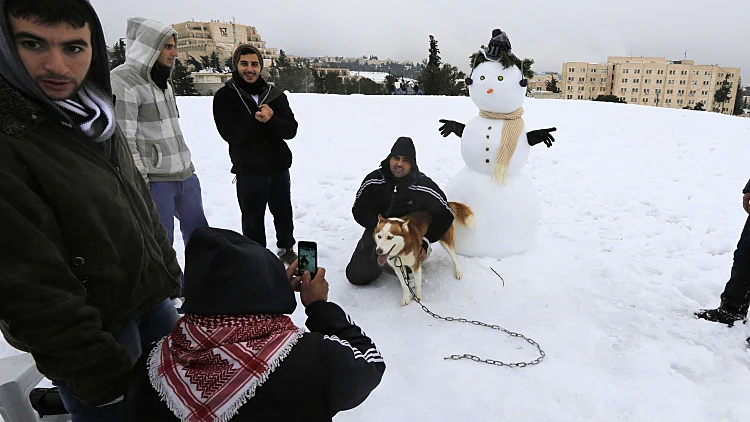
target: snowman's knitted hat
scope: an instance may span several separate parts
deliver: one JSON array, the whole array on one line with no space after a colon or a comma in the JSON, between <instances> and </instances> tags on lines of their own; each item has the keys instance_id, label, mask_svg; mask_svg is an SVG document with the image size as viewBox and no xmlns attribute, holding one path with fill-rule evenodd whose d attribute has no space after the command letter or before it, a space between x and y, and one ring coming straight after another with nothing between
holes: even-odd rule
<instances>
[{"instance_id":1,"label":"snowman's knitted hat","mask_svg":"<svg viewBox=\"0 0 750 422\"><path fill-rule=\"evenodd\" d=\"M499 62L506 69L512 66L518 67L526 78L534 75L531 72L531 67L533 60L528 59L522 60L517 57L512 51L510 40L505 32L500 29L494 29L490 40L487 47L482 46L480 50L473 55L472 63L470 63L470 67L474 69L480 64L487 61L492 61Z\"/></svg>"}]
</instances>

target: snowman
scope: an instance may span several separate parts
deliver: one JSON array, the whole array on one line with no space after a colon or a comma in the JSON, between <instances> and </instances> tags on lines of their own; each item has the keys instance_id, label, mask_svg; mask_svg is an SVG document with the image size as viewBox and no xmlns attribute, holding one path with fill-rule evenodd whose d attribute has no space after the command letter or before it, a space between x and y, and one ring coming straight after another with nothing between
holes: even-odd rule
<instances>
[{"instance_id":1,"label":"snowman","mask_svg":"<svg viewBox=\"0 0 750 422\"><path fill-rule=\"evenodd\" d=\"M534 243L537 234L540 208L535 187L530 177L523 170L532 146L543 143L549 148L554 140L551 134L555 128L527 132L522 118L527 82L525 75L530 72L531 60L520 61L512 52L509 39L503 31L495 29L487 48L479 51L475 56L471 75L466 80L471 99L479 110L479 115L473 118L466 125L450 120L440 120L443 125L439 130L444 137L454 133L461 138L461 154L466 165L446 186L445 192L451 200L466 204L473 210L475 218L474 228L470 230L460 225L456 226L455 250L458 254L475 257L493 257L500 258L525 251Z\"/></svg>"}]
</instances>

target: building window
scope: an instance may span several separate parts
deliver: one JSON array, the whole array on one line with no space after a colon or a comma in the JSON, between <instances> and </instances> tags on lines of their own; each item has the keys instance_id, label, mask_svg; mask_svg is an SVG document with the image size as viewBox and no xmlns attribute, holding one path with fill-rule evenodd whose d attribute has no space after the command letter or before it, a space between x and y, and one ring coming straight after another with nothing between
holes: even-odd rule
<instances>
[{"instance_id":1,"label":"building window","mask_svg":"<svg viewBox=\"0 0 750 422\"><path fill-rule=\"evenodd\" d=\"M592 69L592 73L596 73L597 71L597 69Z\"/></svg>"},{"instance_id":2,"label":"building window","mask_svg":"<svg viewBox=\"0 0 750 422\"><path fill-rule=\"evenodd\" d=\"M720 76L720 78L724 76L724 74L723 73L719 73L718 76L719 78Z\"/></svg>"},{"instance_id":3,"label":"building window","mask_svg":"<svg viewBox=\"0 0 750 422\"><path fill-rule=\"evenodd\" d=\"M622 73L625 74L629 73L629 69L622 69Z\"/></svg>"},{"instance_id":4,"label":"building window","mask_svg":"<svg viewBox=\"0 0 750 422\"><path fill-rule=\"evenodd\" d=\"M572 91L573 89L573 87L571 86L569 86L567 87L568 91Z\"/></svg>"},{"instance_id":5,"label":"building window","mask_svg":"<svg viewBox=\"0 0 750 422\"><path fill-rule=\"evenodd\" d=\"M710 81L703 81L703 85L706 86L708 86L710 83Z\"/></svg>"},{"instance_id":6,"label":"building window","mask_svg":"<svg viewBox=\"0 0 750 422\"><path fill-rule=\"evenodd\" d=\"M636 93L638 92L638 88L632 88L632 93Z\"/></svg>"},{"instance_id":7,"label":"building window","mask_svg":"<svg viewBox=\"0 0 750 422\"><path fill-rule=\"evenodd\" d=\"M684 90L678 90L678 91L677 95L680 96L684 95Z\"/></svg>"},{"instance_id":8,"label":"building window","mask_svg":"<svg viewBox=\"0 0 750 422\"><path fill-rule=\"evenodd\" d=\"M579 87L578 91L584 91L585 87L581 86L582 87Z\"/></svg>"},{"instance_id":9,"label":"building window","mask_svg":"<svg viewBox=\"0 0 750 422\"><path fill-rule=\"evenodd\" d=\"M585 68L581 68L580 70L583 74L584 72L585 74L586 70Z\"/></svg>"},{"instance_id":10,"label":"building window","mask_svg":"<svg viewBox=\"0 0 750 422\"><path fill-rule=\"evenodd\" d=\"M639 83L640 81L640 79L635 79L634 78L633 83Z\"/></svg>"},{"instance_id":11,"label":"building window","mask_svg":"<svg viewBox=\"0 0 750 422\"><path fill-rule=\"evenodd\" d=\"M668 80L668 84L672 85L674 84L674 80Z\"/></svg>"},{"instance_id":12,"label":"building window","mask_svg":"<svg viewBox=\"0 0 750 422\"><path fill-rule=\"evenodd\" d=\"M681 71L681 75L687 75L687 71L686 70L682 70L684 71Z\"/></svg>"},{"instance_id":13,"label":"building window","mask_svg":"<svg viewBox=\"0 0 750 422\"><path fill-rule=\"evenodd\" d=\"M671 104L672 100L671 99L667 99L666 98L665 103L670 104Z\"/></svg>"},{"instance_id":14,"label":"building window","mask_svg":"<svg viewBox=\"0 0 750 422\"><path fill-rule=\"evenodd\" d=\"M642 102L644 103L648 103L649 102L648 98L643 98Z\"/></svg>"},{"instance_id":15,"label":"building window","mask_svg":"<svg viewBox=\"0 0 750 422\"><path fill-rule=\"evenodd\" d=\"M692 105L693 104L696 102L694 100L690 100L688 104Z\"/></svg>"},{"instance_id":16,"label":"building window","mask_svg":"<svg viewBox=\"0 0 750 422\"><path fill-rule=\"evenodd\" d=\"M658 70L657 73L658 74L660 75L663 74L664 70Z\"/></svg>"},{"instance_id":17,"label":"building window","mask_svg":"<svg viewBox=\"0 0 750 422\"><path fill-rule=\"evenodd\" d=\"M646 70L646 74L652 74L652 70L651 69L647 69L649 70Z\"/></svg>"},{"instance_id":18,"label":"building window","mask_svg":"<svg viewBox=\"0 0 750 422\"><path fill-rule=\"evenodd\" d=\"M627 88L621 88L621 93L625 94L626 92L627 94Z\"/></svg>"},{"instance_id":19,"label":"building window","mask_svg":"<svg viewBox=\"0 0 750 422\"><path fill-rule=\"evenodd\" d=\"M656 84L663 84L663 80L659 79L657 79L656 82Z\"/></svg>"},{"instance_id":20,"label":"building window","mask_svg":"<svg viewBox=\"0 0 750 422\"><path fill-rule=\"evenodd\" d=\"M584 96L582 95L578 95L578 99L580 100L584 99Z\"/></svg>"},{"instance_id":21,"label":"building window","mask_svg":"<svg viewBox=\"0 0 750 422\"><path fill-rule=\"evenodd\" d=\"M640 74L640 69L635 69L634 72L636 74Z\"/></svg>"},{"instance_id":22,"label":"building window","mask_svg":"<svg viewBox=\"0 0 750 422\"><path fill-rule=\"evenodd\" d=\"M569 78L568 76L568 82L572 82L574 81L574 77L570 76Z\"/></svg>"},{"instance_id":23,"label":"building window","mask_svg":"<svg viewBox=\"0 0 750 422\"><path fill-rule=\"evenodd\" d=\"M572 95L567 95L567 99L572 99Z\"/></svg>"},{"instance_id":24,"label":"building window","mask_svg":"<svg viewBox=\"0 0 750 422\"><path fill-rule=\"evenodd\" d=\"M702 91L702 95L704 96L708 95L708 91Z\"/></svg>"},{"instance_id":25,"label":"building window","mask_svg":"<svg viewBox=\"0 0 750 422\"><path fill-rule=\"evenodd\" d=\"M669 75L673 75L675 74L675 70L670 70L669 73Z\"/></svg>"},{"instance_id":26,"label":"building window","mask_svg":"<svg viewBox=\"0 0 750 422\"><path fill-rule=\"evenodd\" d=\"M605 83L606 82L606 78L601 78L601 83Z\"/></svg>"},{"instance_id":27,"label":"building window","mask_svg":"<svg viewBox=\"0 0 750 422\"><path fill-rule=\"evenodd\" d=\"M625 101L625 97L620 97L621 102L622 101Z\"/></svg>"},{"instance_id":28,"label":"building window","mask_svg":"<svg viewBox=\"0 0 750 422\"><path fill-rule=\"evenodd\" d=\"M680 82L680 85L684 85L687 83L685 82L687 81L683 80L678 81Z\"/></svg>"},{"instance_id":29,"label":"building window","mask_svg":"<svg viewBox=\"0 0 750 422\"><path fill-rule=\"evenodd\" d=\"M600 87L600 91L603 92L605 91L605 87Z\"/></svg>"},{"instance_id":30,"label":"building window","mask_svg":"<svg viewBox=\"0 0 750 422\"><path fill-rule=\"evenodd\" d=\"M668 89L670 90L667 90L667 94L673 94L673 90L672 89Z\"/></svg>"},{"instance_id":31,"label":"building window","mask_svg":"<svg viewBox=\"0 0 750 422\"><path fill-rule=\"evenodd\" d=\"M655 92L658 94L660 94L662 90L660 89L655 89Z\"/></svg>"},{"instance_id":32,"label":"building window","mask_svg":"<svg viewBox=\"0 0 750 422\"><path fill-rule=\"evenodd\" d=\"M645 94L649 94L650 93L650 89L644 89L643 93Z\"/></svg>"},{"instance_id":33,"label":"building window","mask_svg":"<svg viewBox=\"0 0 750 422\"><path fill-rule=\"evenodd\" d=\"M585 82L585 77L580 77L582 78L579 78L578 82L581 83Z\"/></svg>"},{"instance_id":34,"label":"building window","mask_svg":"<svg viewBox=\"0 0 750 422\"><path fill-rule=\"evenodd\" d=\"M689 93L690 96L694 96L696 95L696 91L695 90L691 90Z\"/></svg>"},{"instance_id":35,"label":"building window","mask_svg":"<svg viewBox=\"0 0 750 422\"><path fill-rule=\"evenodd\" d=\"M595 87L591 87L590 90L590 92L594 92L595 91Z\"/></svg>"},{"instance_id":36,"label":"building window","mask_svg":"<svg viewBox=\"0 0 750 422\"><path fill-rule=\"evenodd\" d=\"M627 78L623 78L622 81L622 83L627 83L628 81L628 79Z\"/></svg>"},{"instance_id":37,"label":"building window","mask_svg":"<svg viewBox=\"0 0 750 422\"><path fill-rule=\"evenodd\" d=\"M705 72L704 73L705 76L710 76L711 74L711 72L709 71L707 71Z\"/></svg>"}]
</instances>

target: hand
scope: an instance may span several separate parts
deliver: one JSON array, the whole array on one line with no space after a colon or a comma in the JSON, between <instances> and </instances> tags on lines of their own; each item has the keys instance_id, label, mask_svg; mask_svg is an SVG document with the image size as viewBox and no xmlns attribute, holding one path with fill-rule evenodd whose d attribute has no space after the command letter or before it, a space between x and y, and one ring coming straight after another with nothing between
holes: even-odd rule
<instances>
[{"instance_id":1,"label":"hand","mask_svg":"<svg viewBox=\"0 0 750 422\"><path fill-rule=\"evenodd\" d=\"M555 140L551 133L557 130L554 126L553 128L535 130L527 133L528 142L531 147L535 145L543 142L549 148Z\"/></svg>"},{"instance_id":2,"label":"hand","mask_svg":"<svg viewBox=\"0 0 750 422\"><path fill-rule=\"evenodd\" d=\"M286 272L292 286L295 291L299 292L302 277L297 274L298 269L299 265L298 260L295 260L292 264L287 267Z\"/></svg>"},{"instance_id":3,"label":"hand","mask_svg":"<svg viewBox=\"0 0 750 422\"><path fill-rule=\"evenodd\" d=\"M419 252L417 256L417 260L419 261L423 261L426 259L427 255L427 250L423 247L421 247Z\"/></svg>"},{"instance_id":4,"label":"hand","mask_svg":"<svg viewBox=\"0 0 750 422\"><path fill-rule=\"evenodd\" d=\"M458 137L462 137L463 132L466 125L452 120L440 119L439 122L444 124L438 129L443 137L447 137L452 133L456 134Z\"/></svg>"},{"instance_id":5,"label":"hand","mask_svg":"<svg viewBox=\"0 0 750 422\"><path fill-rule=\"evenodd\" d=\"M749 215L750 213L750 193L746 193L748 194L744 194L743 199L743 208Z\"/></svg>"},{"instance_id":6,"label":"hand","mask_svg":"<svg viewBox=\"0 0 750 422\"><path fill-rule=\"evenodd\" d=\"M266 123L272 118L274 113L272 109L266 104L262 104L258 112L256 112L255 117L259 122Z\"/></svg>"},{"instance_id":7,"label":"hand","mask_svg":"<svg viewBox=\"0 0 750 422\"><path fill-rule=\"evenodd\" d=\"M310 273L307 270L300 278L300 285L299 289L301 302L306 307L319 300L327 301L328 299L329 285L325 278L325 268L318 268L316 274L315 278L311 279Z\"/></svg>"}]
</instances>

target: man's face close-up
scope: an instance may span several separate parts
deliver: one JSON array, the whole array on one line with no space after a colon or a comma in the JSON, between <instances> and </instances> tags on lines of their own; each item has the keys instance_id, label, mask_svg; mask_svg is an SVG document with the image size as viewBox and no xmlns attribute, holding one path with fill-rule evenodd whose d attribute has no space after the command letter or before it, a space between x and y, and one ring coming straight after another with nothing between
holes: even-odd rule
<instances>
[{"instance_id":1,"label":"man's face close-up","mask_svg":"<svg viewBox=\"0 0 750 422\"><path fill-rule=\"evenodd\" d=\"M161 51L159 58L157 59L157 63L162 66L169 68L173 67L178 56L177 48L175 38L173 35L165 43Z\"/></svg>"},{"instance_id":2,"label":"man's face close-up","mask_svg":"<svg viewBox=\"0 0 750 422\"><path fill-rule=\"evenodd\" d=\"M88 24L80 28L74 28L70 24L63 22L56 25L42 25L31 19L24 19L8 15L8 19L20 59L34 82L51 100L67 100L75 94L83 83L89 71L92 61L91 30Z\"/></svg>"},{"instance_id":3,"label":"man's face close-up","mask_svg":"<svg viewBox=\"0 0 750 422\"><path fill-rule=\"evenodd\" d=\"M390 158L390 168L392 173L395 177L400 178L408 175L411 169L411 165L406 157L399 155L397 155Z\"/></svg>"},{"instance_id":4,"label":"man's face close-up","mask_svg":"<svg viewBox=\"0 0 750 422\"><path fill-rule=\"evenodd\" d=\"M249 83L253 83L257 81L260 75L261 67L259 59L256 54L252 53L253 54L246 54L241 56L237 66L237 70L242 77L245 82Z\"/></svg>"}]
</instances>

